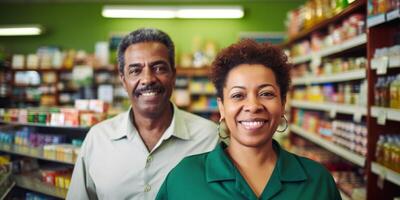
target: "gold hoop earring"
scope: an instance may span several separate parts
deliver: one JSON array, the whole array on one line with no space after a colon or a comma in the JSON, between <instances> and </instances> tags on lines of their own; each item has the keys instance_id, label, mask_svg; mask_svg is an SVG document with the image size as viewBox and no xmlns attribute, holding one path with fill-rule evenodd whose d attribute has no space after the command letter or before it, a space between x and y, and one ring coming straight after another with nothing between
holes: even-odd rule
<instances>
[{"instance_id":1,"label":"gold hoop earring","mask_svg":"<svg viewBox=\"0 0 400 200\"><path fill-rule=\"evenodd\" d=\"M275 130L280 133L282 133L286 131L288 127L288 121L285 116L284 114L282 117L284 119L285 123L285 128L282 130L277 130L279 129Z\"/></svg>"},{"instance_id":2,"label":"gold hoop earring","mask_svg":"<svg viewBox=\"0 0 400 200\"><path fill-rule=\"evenodd\" d=\"M229 138L229 135L225 135L225 136L222 135L221 126L224 126L222 125L226 126L225 124L225 120L222 118L220 118L219 123L217 127L217 131L219 138L224 140L225 139Z\"/></svg>"}]
</instances>

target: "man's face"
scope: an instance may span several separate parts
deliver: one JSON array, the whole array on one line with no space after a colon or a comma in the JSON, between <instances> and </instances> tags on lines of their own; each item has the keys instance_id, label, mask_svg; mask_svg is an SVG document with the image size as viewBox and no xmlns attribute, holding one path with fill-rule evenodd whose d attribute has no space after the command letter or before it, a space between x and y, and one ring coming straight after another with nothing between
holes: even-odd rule
<instances>
[{"instance_id":1,"label":"man's face","mask_svg":"<svg viewBox=\"0 0 400 200\"><path fill-rule=\"evenodd\" d=\"M169 101L175 82L175 71L170 64L168 50L166 46L158 42L144 42L130 45L126 50L124 54L125 58L124 73L119 75L125 89L127 92L132 104L132 108L135 114L139 114L146 117L158 117L164 113L170 104Z\"/></svg>"}]
</instances>

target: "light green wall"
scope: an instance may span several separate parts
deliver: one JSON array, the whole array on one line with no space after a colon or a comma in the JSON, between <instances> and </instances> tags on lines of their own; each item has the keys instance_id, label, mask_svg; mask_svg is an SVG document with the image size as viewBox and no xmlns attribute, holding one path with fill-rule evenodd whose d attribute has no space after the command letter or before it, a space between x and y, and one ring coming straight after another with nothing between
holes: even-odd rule
<instances>
[{"instance_id":1,"label":"light green wall","mask_svg":"<svg viewBox=\"0 0 400 200\"><path fill-rule=\"evenodd\" d=\"M240 32L284 31L284 21L288 10L298 7L301 2L273 1L269 3L264 3L259 1L252 3L241 3L245 9L245 17L242 19L220 20L186 19L114 19L104 18L100 15L103 4L97 3L81 3L9 4L0 4L0 25L13 24L42 24L47 30L45 34L40 36L0 37L0 47L5 48L7 52L14 53L26 53L35 52L39 46L48 45L56 45L66 48L83 49L89 52L93 52L95 42L107 40L112 33L124 33L142 27L154 27L159 28L169 33L176 44L177 52L187 52L191 51L193 38L197 36L204 40L209 39L217 41L220 47L224 47L236 41Z\"/></svg>"}]
</instances>

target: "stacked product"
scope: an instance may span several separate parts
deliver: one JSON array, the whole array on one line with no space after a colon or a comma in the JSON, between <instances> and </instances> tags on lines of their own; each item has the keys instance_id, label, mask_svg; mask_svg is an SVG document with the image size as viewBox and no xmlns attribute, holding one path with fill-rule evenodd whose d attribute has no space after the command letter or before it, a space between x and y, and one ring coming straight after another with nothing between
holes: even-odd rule
<instances>
[{"instance_id":1,"label":"stacked product","mask_svg":"<svg viewBox=\"0 0 400 200\"><path fill-rule=\"evenodd\" d=\"M25 123L32 123L45 125L60 126L70 126L74 127L81 126L91 126L105 119L108 108L108 104L106 102L99 100L75 100L75 108L40 108L20 109L16 108L12 109L0 109L0 121L6 122Z\"/></svg>"},{"instance_id":2,"label":"stacked product","mask_svg":"<svg viewBox=\"0 0 400 200\"><path fill-rule=\"evenodd\" d=\"M300 8L290 11L287 16L286 24L288 32L289 37L292 37L296 35L301 31L309 28L313 26L322 20L327 19L339 13L347 7L353 0L310 0L300 7Z\"/></svg>"},{"instance_id":3,"label":"stacked product","mask_svg":"<svg viewBox=\"0 0 400 200\"><path fill-rule=\"evenodd\" d=\"M76 160L82 141L81 139L72 139L71 143L67 143L67 138L64 136L53 134L49 134L37 133L34 129L25 127L20 129L5 131L0 131L0 144L3 149L12 149L12 146L15 151L22 152L37 156L42 156L49 159L62 161L72 163Z\"/></svg>"},{"instance_id":4,"label":"stacked product","mask_svg":"<svg viewBox=\"0 0 400 200\"><path fill-rule=\"evenodd\" d=\"M326 115L326 113L307 111L300 109L296 109L294 113L294 124L311 133L317 134L327 140L332 141L358 154L365 156L367 152L367 130L365 124L358 124L353 122L347 121L335 120L331 121Z\"/></svg>"},{"instance_id":5,"label":"stacked product","mask_svg":"<svg viewBox=\"0 0 400 200\"><path fill-rule=\"evenodd\" d=\"M378 163L383 165L391 169L400 173L400 135L396 134L390 135L392 134L381 134L377 143L376 148L375 154L376 160Z\"/></svg>"},{"instance_id":6,"label":"stacked product","mask_svg":"<svg viewBox=\"0 0 400 200\"><path fill-rule=\"evenodd\" d=\"M328 34L314 33L311 35L311 39L304 40L297 43L293 45L290 51L290 55L293 57L306 55L315 52L323 50L334 45L338 45L359 35L365 33L365 14L354 14L349 16L349 18L343 20L342 24L338 25L331 25L328 29Z\"/></svg>"}]
</instances>

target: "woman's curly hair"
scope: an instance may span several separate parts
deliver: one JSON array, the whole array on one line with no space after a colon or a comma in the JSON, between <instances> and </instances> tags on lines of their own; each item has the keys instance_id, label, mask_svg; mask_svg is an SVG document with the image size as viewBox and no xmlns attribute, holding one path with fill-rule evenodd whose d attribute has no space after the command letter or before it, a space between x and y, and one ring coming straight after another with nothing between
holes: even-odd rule
<instances>
[{"instance_id":1,"label":"woman's curly hair","mask_svg":"<svg viewBox=\"0 0 400 200\"><path fill-rule=\"evenodd\" d=\"M280 89L281 99L286 100L286 95L290 85L290 74L291 64L288 63L288 59L284 52L279 48L267 43L258 43L250 39L245 39L226 48L219 52L212 64L211 75L211 79L217 90L217 96L223 100L223 89L229 72L234 68L242 64L260 64L272 70L275 76L278 85Z\"/></svg>"}]
</instances>

